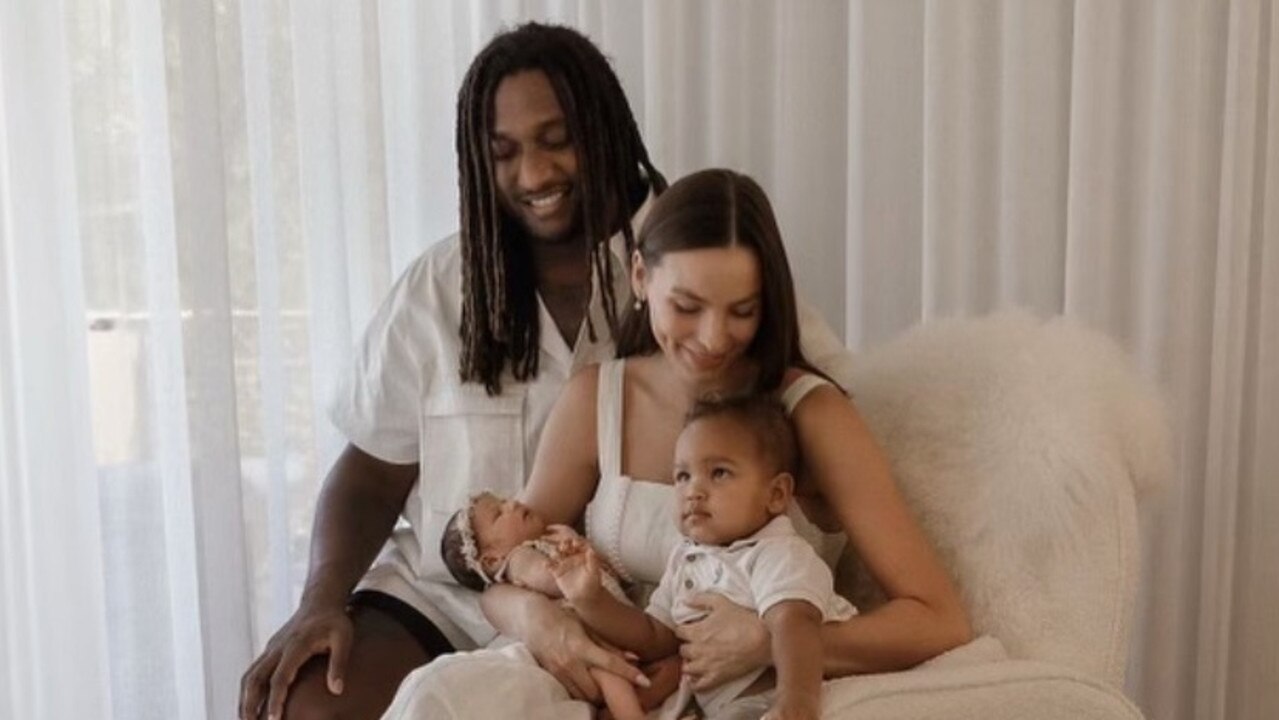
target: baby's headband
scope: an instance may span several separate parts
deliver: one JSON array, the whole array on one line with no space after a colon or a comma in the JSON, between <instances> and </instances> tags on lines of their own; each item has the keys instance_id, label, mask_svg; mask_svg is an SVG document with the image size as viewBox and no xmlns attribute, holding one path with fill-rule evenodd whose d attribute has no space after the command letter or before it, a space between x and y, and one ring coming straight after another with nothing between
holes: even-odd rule
<instances>
[{"instance_id":1,"label":"baby's headband","mask_svg":"<svg viewBox=\"0 0 1279 720\"><path fill-rule=\"evenodd\" d=\"M471 496L466 505L456 516L455 525L461 539L461 554L466 567L478 575L486 587L498 581L497 576L489 576L480 560L480 553L472 521L472 510L477 500L483 496L491 493L483 492Z\"/></svg>"}]
</instances>

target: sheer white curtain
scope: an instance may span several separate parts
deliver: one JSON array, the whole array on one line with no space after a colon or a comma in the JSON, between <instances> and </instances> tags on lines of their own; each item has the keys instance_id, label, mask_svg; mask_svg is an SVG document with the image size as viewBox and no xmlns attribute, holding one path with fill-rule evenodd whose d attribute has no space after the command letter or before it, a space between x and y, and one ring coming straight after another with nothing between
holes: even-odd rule
<instances>
[{"instance_id":1,"label":"sheer white curtain","mask_svg":"<svg viewBox=\"0 0 1279 720\"><path fill-rule=\"evenodd\" d=\"M1178 474L1144 515L1145 568L1127 689L1152 718L1273 718L1279 709L1279 623L1270 618L1279 587L1279 263L1279 15L1266 0L733 2L300 2L285 0L0 0L0 710L2 717L230 718L240 671L293 605L305 567L310 515L321 476L341 443L321 414L328 388L389 281L424 247L457 226L452 109L460 77L479 46L503 23L525 18L555 19L582 28L611 54L658 165L672 177L706 165L730 165L756 175L774 199L802 289L855 348L872 345L921 320L1015 305L1074 316L1118 338L1166 391L1177 436Z\"/></svg>"},{"instance_id":2,"label":"sheer white curtain","mask_svg":"<svg viewBox=\"0 0 1279 720\"><path fill-rule=\"evenodd\" d=\"M1279 163L1279 18L1269 2L863 3L852 11L847 304L851 345L871 344L921 317L977 313L1009 302L1072 315L1116 337L1165 391L1176 436L1177 475L1143 516L1144 565L1128 684L1129 692L1152 718L1263 718L1279 713L1279 626L1270 611L1279 595L1279 574L1272 559L1279 542L1279 321Z\"/></svg>"}]
</instances>

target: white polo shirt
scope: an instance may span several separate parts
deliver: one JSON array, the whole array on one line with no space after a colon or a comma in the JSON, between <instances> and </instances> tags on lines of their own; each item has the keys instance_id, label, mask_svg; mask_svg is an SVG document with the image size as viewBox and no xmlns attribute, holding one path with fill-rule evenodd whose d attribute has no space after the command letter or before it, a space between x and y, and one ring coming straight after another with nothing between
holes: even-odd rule
<instances>
[{"instance_id":1,"label":"white polo shirt","mask_svg":"<svg viewBox=\"0 0 1279 720\"><path fill-rule=\"evenodd\" d=\"M553 319L539 299L540 339L539 373L531 382L518 383L506 372L500 396L488 397L482 384L459 381L462 258L457 235L431 246L397 281L368 327L351 368L329 406L331 421L355 446L381 460L401 464L420 463L420 478L407 499L402 522L358 587L386 592L408 603L435 624L458 650L486 645L496 634L479 609L478 594L457 585L440 559L440 540L446 519L474 493L485 489L504 496L516 495L528 476L545 421L564 384L576 369L611 358L615 352L596 285L588 312L597 334L591 342L584 322L572 349L557 331ZM806 357L845 384L850 356L819 317L801 303L801 323ZM620 233L610 241L617 271L614 291L620 308L630 301L624 247ZM652 201L651 195L632 220L636 233Z\"/></svg>"},{"instance_id":2,"label":"white polo shirt","mask_svg":"<svg viewBox=\"0 0 1279 720\"><path fill-rule=\"evenodd\" d=\"M763 616L772 607L784 601L799 600L810 603L822 612L823 622L842 621L857 613L848 601L834 591L832 572L809 543L797 533L789 516L779 515L753 534L724 546L701 544L686 538L673 550L659 584L650 597L646 612L673 629L678 625L702 619L705 613L688 605L687 600L697 593L714 592Z\"/></svg>"},{"instance_id":3,"label":"white polo shirt","mask_svg":"<svg viewBox=\"0 0 1279 720\"><path fill-rule=\"evenodd\" d=\"M792 600L808 602L821 612L823 622L843 621L856 614L856 609L834 590L832 572L809 543L800 537L788 516L779 515L752 535L723 546L701 544L685 539L673 550L659 584L650 597L646 613L673 629L678 625L701 619L706 613L689 605L687 600L697 593L708 592L716 593L739 605L755 610L762 617L769 609L782 602ZM712 717L753 683L763 668L708 691L695 693L699 704L708 717ZM684 699L676 698L674 711L682 711Z\"/></svg>"}]
</instances>

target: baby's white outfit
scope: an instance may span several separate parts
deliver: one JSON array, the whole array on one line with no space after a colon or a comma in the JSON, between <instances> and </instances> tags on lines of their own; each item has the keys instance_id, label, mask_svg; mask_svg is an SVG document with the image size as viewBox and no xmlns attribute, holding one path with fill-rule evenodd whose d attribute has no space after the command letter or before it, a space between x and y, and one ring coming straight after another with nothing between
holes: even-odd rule
<instances>
[{"instance_id":1,"label":"baby's white outfit","mask_svg":"<svg viewBox=\"0 0 1279 720\"><path fill-rule=\"evenodd\" d=\"M626 594L620 583L616 572L609 564L606 559L602 559L601 566L601 584L613 597L626 604L633 604ZM549 560L554 561L558 560L562 557L557 542L540 537L522 542L519 547L528 547L541 554ZM508 582L506 575L506 565L498 573L498 582Z\"/></svg>"}]
</instances>

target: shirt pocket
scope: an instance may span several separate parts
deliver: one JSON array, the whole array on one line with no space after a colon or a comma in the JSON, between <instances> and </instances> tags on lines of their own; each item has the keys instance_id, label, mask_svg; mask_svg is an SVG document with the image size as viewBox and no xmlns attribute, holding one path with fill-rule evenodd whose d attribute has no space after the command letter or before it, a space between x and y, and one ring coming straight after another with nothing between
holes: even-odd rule
<instances>
[{"instance_id":1,"label":"shirt pocket","mask_svg":"<svg viewBox=\"0 0 1279 720\"><path fill-rule=\"evenodd\" d=\"M522 487L525 476L524 410L525 388L508 388L498 397L489 397L481 386L450 387L425 398L420 428L420 488L424 503L430 510L451 512L460 508L471 494L488 490L505 497L515 495Z\"/></svg>"}]
</instances>

